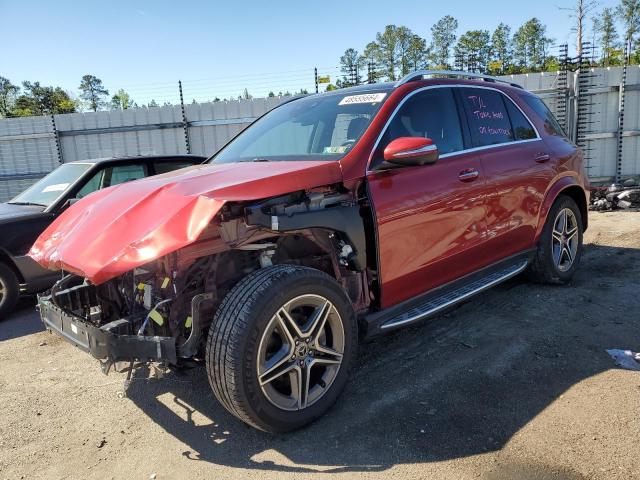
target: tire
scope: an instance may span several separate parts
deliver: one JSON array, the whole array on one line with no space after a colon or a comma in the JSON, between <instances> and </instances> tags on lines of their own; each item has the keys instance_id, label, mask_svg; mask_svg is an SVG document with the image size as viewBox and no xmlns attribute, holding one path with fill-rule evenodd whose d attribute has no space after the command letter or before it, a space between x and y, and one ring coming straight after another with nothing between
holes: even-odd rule
<instances>
[{"instance_id":1,"label":"tire","mask_svg":"<svg viewBox=\"0 0 640 480\"><path fill-rule=\"evenodd\" d=\"M17 277L13 270L9 266L4 263L0 262L0 320L5 319L14 309L19 297L19 282Z\"/></svg>"},{"instance_id":2,"label":"tire","mask_svg":"<svg viewBox=\"0 0 640 480\"><path fill-rule=\"evenodd\" d=\"M245 277L227 294L216 313L208 335L206 353L206 365L209 382L218 401L231 413L251 426L267 432L284 432L298 429L320 417L333 405L345 385L357 351L357 323L351 303L345 292L335 280L323 272L311 268L288 265L276 265L259 270ZM295 386L304 384L300 379L309 378L308 391Z\"/></svg>"},{"instance_id":3,"label":"tire","mask_svg":"<svg viewBox=\"0 0 640 480\"><path fill-rule=\"evenodd\" d=\"M575 201L570 196L560 195L550 210L542 233L539 242L537 250L528 272L531 279L540 283L561 284L569 282L573 276L580 262L583 246L583 222L581 213ZM566 213L565 227L564 231L560 232L561 216ZM572 246L575 238L575 250ZM561 242L562 237L567 243Z\"/></svg>"}]
</instances>

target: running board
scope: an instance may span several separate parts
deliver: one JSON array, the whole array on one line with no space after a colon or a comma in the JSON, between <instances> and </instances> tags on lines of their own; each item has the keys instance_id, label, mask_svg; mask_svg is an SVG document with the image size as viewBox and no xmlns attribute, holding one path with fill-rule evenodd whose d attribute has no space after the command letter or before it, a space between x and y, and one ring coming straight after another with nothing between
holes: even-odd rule
<instances>
[{"instance_id":1,"label":"running board","mask_svg":"<svg viewBox=\"0 0 640 480\"><path fill-rule=\"evenodd\" d=\"M451 289L444 289L440 295L428 295L425 299L414 304L396 315L384 320L379 329L383 331L401 327L434 315L487 289L517 275L525 270L530 261L522 258L518 261L489 272L482 276L473 278L472 280Z\"/></svg>"}]
</instances>

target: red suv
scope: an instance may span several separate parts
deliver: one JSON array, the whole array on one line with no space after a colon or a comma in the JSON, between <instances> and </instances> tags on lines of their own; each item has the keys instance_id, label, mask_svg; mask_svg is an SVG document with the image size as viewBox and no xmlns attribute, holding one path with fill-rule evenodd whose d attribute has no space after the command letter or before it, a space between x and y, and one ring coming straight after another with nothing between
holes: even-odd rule
<instances>
[{"instance_id":1,"label":"red suv","mask_svg":"<svg viewBox=\"0 0 640 480\"><path fill-rule=\"evenodd\" d=\"M432 316L526 270L534 280L552 283L568 282L579 264L587 221L587 181L580 151L570 142L542 100L518 87L493 78L464 73L419 71L395 83L368 85L290 100L261 117L204 164L98 191L72 206L41 235L29 254L44 266L71 272L38 301L45 326L100 360L106 373L113 366L133 370L137 361L179 364L190 358L204 358L211 387L219 402L236 417L266 432L297 429L322 415L334 402L347 381L359 341Z\"/></svg>"}]
</instances>

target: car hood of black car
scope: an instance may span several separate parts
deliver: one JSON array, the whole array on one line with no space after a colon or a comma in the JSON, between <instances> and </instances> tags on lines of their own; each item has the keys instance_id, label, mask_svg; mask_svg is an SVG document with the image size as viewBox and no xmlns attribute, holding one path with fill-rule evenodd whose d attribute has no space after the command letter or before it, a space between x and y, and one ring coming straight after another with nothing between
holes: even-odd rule
<instances>
[{"instance_id":1,"label":"car hood of black car","mask_svg":"<svg viewBox=\"0 0 640 480\"><path fill-rule=\"evenodd\" d=\"M37 205L21 205L6 203L0 203L0 224L4 224L18 220L24 220L32 218L41 217L46 207Z\"/></svg>"}]
</instances>

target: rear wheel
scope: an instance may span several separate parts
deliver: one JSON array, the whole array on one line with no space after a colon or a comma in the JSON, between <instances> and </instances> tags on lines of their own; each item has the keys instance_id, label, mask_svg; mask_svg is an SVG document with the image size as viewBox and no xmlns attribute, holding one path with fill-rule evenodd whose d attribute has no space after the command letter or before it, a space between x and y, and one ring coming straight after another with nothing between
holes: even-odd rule
<instances>
[{"instance_id":1,"label":"rear wheel","mask_svg":"<svg viewBox=\"0 0 640 480\"><path fill-rule=\"evenodd\" d=\"M254 272L236 285L225 298L217 312L211 327L207 344L207 370L210 383L216 397L227 410L245 422L264 431L279 432L297 429L319 417L334 403L344 386L357 349L357 325L350 301L343 290L333 278L315 269L288 265L278 265Z\"/></svg>"},{"instance_id":2,"label":"rear wheel","mask_svg":"<svg viewBox=\"0 0 640 480\"><path fill-rule=\"evenodd\" d=\"M0 262L0 320L6 318L13 310L19 298L19 282L13 270L4 263Z\"/></svg>"},{"instance_id":3,"label":"rear wheel","mask_svg":"<svg viewBox=\"0 0 640 480\"><path fill-rule=\"evenodd\" d=\"M580 210L574 200L567 196L560 196L556 201L549 212L546 223L541 236L536 254L530 268L530 275L534 280L545 283L564 283L569 281L573 275L581 259L583 242L583 223Z\"/></svg>"}]
</instances>

